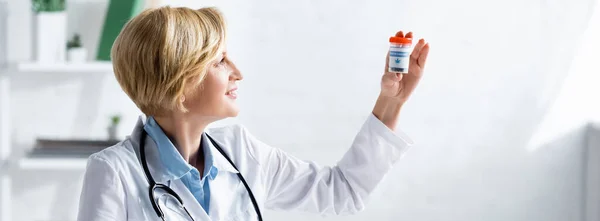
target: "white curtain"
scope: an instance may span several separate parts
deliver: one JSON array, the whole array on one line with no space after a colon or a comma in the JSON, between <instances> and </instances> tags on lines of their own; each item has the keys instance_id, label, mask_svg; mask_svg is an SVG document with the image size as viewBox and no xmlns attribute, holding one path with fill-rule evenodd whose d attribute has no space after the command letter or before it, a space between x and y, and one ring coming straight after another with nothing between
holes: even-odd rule
<instances>
[{"instance_id":1,"label":"white curtain","mask_svg":"<svg viewBox=\"0 0 600 221\"><path fill-rule=\"evenodd\" d=\"M590 10L592 14L589 21L583 24L587 27L582 37L577 41L569 44L576 48L576 52L572 59L568 56L561 59L566 64L570 65L569 69L554 103L550 107L542 122L530 142L528 146L531 150L551 142L555 138L563 135L590 122L600 122L600 3L596 2Z\"/></svg>"}]
</instances>

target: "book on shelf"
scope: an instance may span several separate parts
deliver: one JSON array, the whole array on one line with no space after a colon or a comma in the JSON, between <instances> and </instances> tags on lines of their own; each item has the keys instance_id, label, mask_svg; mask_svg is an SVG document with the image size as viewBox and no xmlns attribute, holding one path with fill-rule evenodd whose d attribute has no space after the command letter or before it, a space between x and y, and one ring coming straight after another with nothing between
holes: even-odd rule
<instances>
[{"instance_id":1,"label":"book on shelf","mask_svg":"<svg viewBox=\"0 0 600 221\"><path fill-rule=\"evenodd\" d=\"M121 141L119 140L91 140L69 139L37 139L35 147L29 152L29 157L81 157L85 158L90 156L92 154L114 145Z\"/></svg>"}]
</instances>

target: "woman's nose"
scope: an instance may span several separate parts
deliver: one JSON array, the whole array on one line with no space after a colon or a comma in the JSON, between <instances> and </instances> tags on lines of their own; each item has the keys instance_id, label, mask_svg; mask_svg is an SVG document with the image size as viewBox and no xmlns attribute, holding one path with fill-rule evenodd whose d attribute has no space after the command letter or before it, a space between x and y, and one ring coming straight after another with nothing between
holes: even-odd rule
<instances>
[{"instance_id":1,"label":"woman's nose","mask_svg":"<svg viewBox=\"0 0 600 221\"><path fill-rule=\"evenodd\" d=\"M230 66L232 70L230 77L231 78L233 79L231 80L242 80L243 78L243 76L240 71L235 65L235 63L234 65L232 61L230 64Z\"/></svg>"}]
</instances>

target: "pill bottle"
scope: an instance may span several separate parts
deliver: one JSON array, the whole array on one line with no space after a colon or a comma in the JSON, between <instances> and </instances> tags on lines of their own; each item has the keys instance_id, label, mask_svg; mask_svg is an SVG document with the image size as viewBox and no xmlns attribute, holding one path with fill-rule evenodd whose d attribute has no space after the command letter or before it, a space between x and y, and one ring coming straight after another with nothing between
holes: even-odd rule
<instances>
[{"instance_id":1,"label":"pill bottle","mask_svg":"<svg viewBox=\"0 0 600 221\"><path fill-rule=\"evenodd\" d=\"M409 62L412 43L412 38L394 37L390 37L389 42L390 42L388 70L390 72L407 74L408 70Z\"/></svg>"}]
</instances>

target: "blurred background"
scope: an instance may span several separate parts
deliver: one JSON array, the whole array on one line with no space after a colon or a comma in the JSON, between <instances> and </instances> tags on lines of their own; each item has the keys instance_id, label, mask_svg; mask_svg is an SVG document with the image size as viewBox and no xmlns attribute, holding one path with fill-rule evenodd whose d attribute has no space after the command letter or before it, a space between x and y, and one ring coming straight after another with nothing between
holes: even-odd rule
<instances>
[{"instance_id":1,"label":"blurred background","mask_svg":"<svg viewBox=\"0 0 600 221\"><path fill-rule=\"evenodd\" d=\"M353 216L327 217L299 212L265 211L266 220L395 220L584 221L600 220L600 123L600 7L597 0L507 0L501 1L457 0L453 1L431 0L329 1L243 0L215 1L193 0L68 0L62 5L41 8L37 0L0 0L0 221L70 221L76 218L87 152L125 138L131 131L140 112L122 91L113 76L111 64L105 57L112 35L137 9L165 5L193 7L216 6L223 11L229 24L228 50L245 77L240 86L238 101L242 110L239 117L216 123L212 126L241 123L261 140L303 159L313 160L322 165L333 165L339 160L371 111L377 97L390 36L399 30L414 32L416 38L424 38L432 45L426 71L419 87L403 110L399 127L417 143L386 177L369 200L365 211Z\"/></svg>"}]
</instances>

